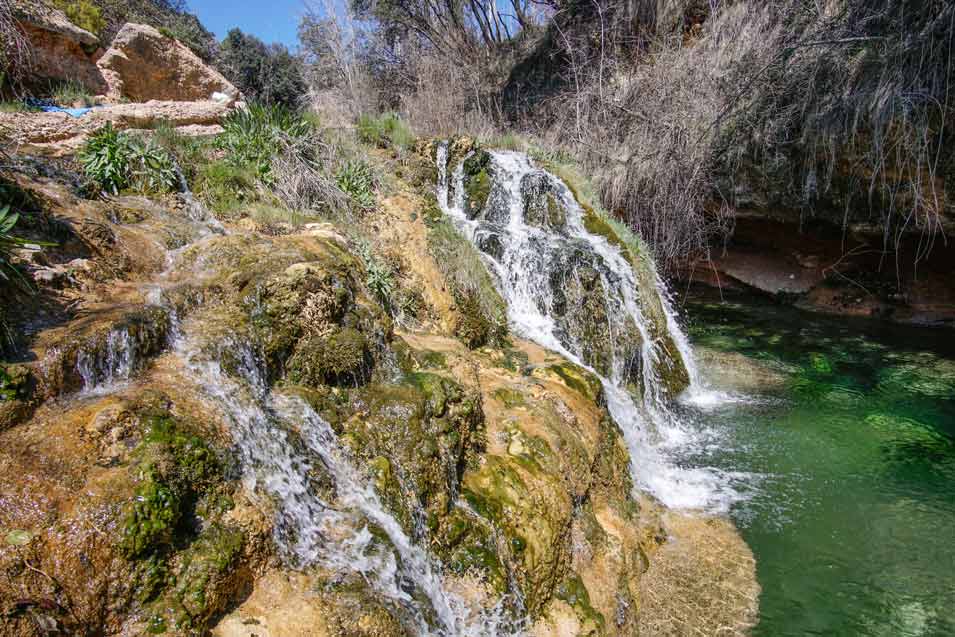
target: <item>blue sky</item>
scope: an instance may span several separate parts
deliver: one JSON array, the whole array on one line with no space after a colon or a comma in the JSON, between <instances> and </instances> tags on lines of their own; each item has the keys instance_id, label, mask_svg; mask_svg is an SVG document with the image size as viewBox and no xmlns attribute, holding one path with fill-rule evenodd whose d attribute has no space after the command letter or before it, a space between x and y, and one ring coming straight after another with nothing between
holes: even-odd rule
<instances>
[{"instance_id":1,"label":"blue sky","mask_svg":"<svg viewBox=\"0 0 955 637\"><path fill-rule=\"evenodd\" d=\"M221 40L230 29L236 27L247 33L251 33L266 42L281 42L293 49L297 44L297 29L299 21L305 10L304 0L187 0L191 11L197 15L201 22Z\"/></svg>"}]
</instances>

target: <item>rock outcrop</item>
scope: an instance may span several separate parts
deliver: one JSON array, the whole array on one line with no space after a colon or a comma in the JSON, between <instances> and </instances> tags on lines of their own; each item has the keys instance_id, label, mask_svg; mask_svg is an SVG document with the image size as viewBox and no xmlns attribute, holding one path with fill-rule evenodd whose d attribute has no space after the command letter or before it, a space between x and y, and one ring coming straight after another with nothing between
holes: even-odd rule
<instances>
[{"instance_id":1,"label":"rock outcrop","mask_svg":"<svg viewBox=\"0 0 955 637\"><path fill-rule=\"evenodd\" d=\"M54 82L73 81L81 83L93 94L106 93L106 83L95 62L99 49L99 40L95 35L73 24L63 12L31 0L15 0L12 5L13 15L20 25L32 47L28 72L29 84L38 84Z\"/></svg>"},{"instance_id":2,"label":"rock outcrop","mask_svg":"<svg viewBox=\"0 0 955 637\"><path fill-rule=\"evenodd\" d=\"M64 113L0 113L0 124L21 151L60 156L74 152L82 145L88 135L110 122L118 129L147 129L163 121L185 133L197 135L214 134L221 131L220 122L233 108L227 104L213 101L195 102L165 102L154 101L145 103L117 104L95 108L79 119Z\"/></svg>"},{"instance_id":3,"label":"rock outcrop","mask_svg":"<svg viewBox=\"0 0 955 637\"><path fill-rule=\"evenodd\" d=\"M360 569L327 560L294 569L298 541L321 510L304 506L318 500L341 521L320 541L330 546L348 535L355 486L339 470L345 458L381 505L381 515L363 524L371 537L367 557L390 553L395 533L385 515L437 563L443 586L474 610L513 598L531 636L715 633L743 634L752 623L757 592L752 555L728 522L665 513L652 499L635 494L623 435L608 414L598 378L563 358L521 339L471 348L453 331L452 296L428 245L427 201L405 187L362 222L379 229L381 248L393 252L425 303L414 331L399 329L368 285L363 258L335 231L318 225L274 235L236 224L220 235L169 203L130 197L85 201L55 178L21 176L18 183L33 194L41 215L58 220L57 245L43 252L47 268L83 257L88 263L53 289L42 283L38 297L61 309L10 315L17 328L31 320L26 363L0 368L9 378L9 409L0 434L0 525L6 534L0 557L0 633L23 637L58 631L69 634L212 634L228 637L315 635L385 637L420 634L408 620L410 607L423 601L415 580L400 581L414 591L402 604ZM254 428L241 422L261 401L271 406ZM283 492L282 480L306 476L301 488ZM318 439L307 412L328 422ZM243 472L261 473L261 480L239 480ZM294 463L268 462L286 452ZM171 332L179 333L179 345L167 346ZM295 404L290 420L276 417ZM320 446L335 447L321 460Z\"/></svg>"},{"instance_id":4,"label":"rock outcrop","mask_svg":"<svg viewBox=\"0 0 955 637\"><path fill-rule=\"evenodd\" d=\"M125 98L139 103L152 100L173 101L199 101L213 99L214 94L222 94L232 101L238 97L239 91L217 71L209 66L183 44L148 25L127 23L117 34L110 46L97 63L108 86L108 97L115 99Z\"/></svg>"}]
</instances>

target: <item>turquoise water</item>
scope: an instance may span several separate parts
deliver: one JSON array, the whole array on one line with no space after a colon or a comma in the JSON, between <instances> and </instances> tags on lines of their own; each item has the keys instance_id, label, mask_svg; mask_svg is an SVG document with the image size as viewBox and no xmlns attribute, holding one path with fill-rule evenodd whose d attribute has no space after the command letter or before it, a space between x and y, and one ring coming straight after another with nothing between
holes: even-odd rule
<instances>
[{"instance_id":1,"label":"turquoise water","mask_svg":"<svg viewBox=\"0 0 955 637\"><path fill-rule=\"evenodd\" d=\"M892 328L871 323L821 317L752 301L719 304L697 302L686 305L690 337L705 357L717 360L705 372L714 388L729 391L732 398L706 408L684 407L710 442L685 461L750 474L736 485L746 496L731 512L755 555L761 587L761 620L755 636L811 635L933 636L955 635L955 332Z\"/></svg>"}]
</instances>

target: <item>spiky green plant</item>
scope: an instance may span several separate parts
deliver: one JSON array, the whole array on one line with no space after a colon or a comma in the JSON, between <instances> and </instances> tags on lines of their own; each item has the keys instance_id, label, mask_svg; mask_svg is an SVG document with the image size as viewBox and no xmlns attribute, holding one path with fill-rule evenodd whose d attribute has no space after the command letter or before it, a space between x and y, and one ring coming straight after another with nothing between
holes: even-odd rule
<instances>
[{"instance_id":1,"label":"spiky green plant","mask_svg":"<svg viewBox=\"0 0 955 637\"><path fill-rule=\"evenodd\" d=\"M87 177L104 190L116 194L129 185L129 166L130 146L128 137L115 129L110 121L107 124L90 136L78 156Z\"/></svg>"},{"instance_id":2,"label":"spiky green plant","mask_svg":"<svg viewBox=\"0 0 955 637\"><path fill-rule=\"evenodd\" d=\"M178 180L175 162L171 154L153 140L138 140L118 131L109 122L91 136L79 153L79 159L88 178L105 191L115 194L127 189L146 194L164 193L174 189Z\"/></svg>"},{"instance_id":3,"label":"spiky green plant","mask_svg":"<svg viewBox=\"0 0 955 637\"><path fill-rule=\"evenodd\" d=\"M237 110L223 120L223 132L217 139L217 146L226 152L229 161L235 164L251 164L263 181L270 181L272 157L283 148L294 147L298 149L304 146L303 142L313 131L312 123L300 115L282 106L253 104L246 108Z\"/></svg>"},{"instance_id":4,"label":"spiky green plant","mask_svg":"<svg viewBox=\"0 0 955 637\"><path fill-rule=\"evenodd\" d=\"M338 172L336 176L336 181L340 189L347 194L356 208L361 211L372 210L375 206L375 180L373 172L368 164L360 160L353 160L346 163Z\"/></svg>"},{"instance_id":5,"label":"spiky green plant","mask_svg":"<svg viewBox=\"0 0 955 637\"><path fill-rule=\"evenodd\" d=\"M13 282L23 288L31 288L30 284L13 264L12 255L14 249L24 247L32 243L11 233L19 218L19 214L11 212L9 204L0 208L0 278L5 282Z\"/></svg>"},{"instance_id":6,"label":"spiky green plant","mask_svg":"<svg viewBox=\"0 0 955 637\"><path fill-rule=\"evenodd\" d=\"M178 180L178 175L175 163L170 154L153 140L142 141L129 144L129 166L131 187L136 191L146 194L152 194L168 192L174 189Z\"/></svg>"}]
</instances>

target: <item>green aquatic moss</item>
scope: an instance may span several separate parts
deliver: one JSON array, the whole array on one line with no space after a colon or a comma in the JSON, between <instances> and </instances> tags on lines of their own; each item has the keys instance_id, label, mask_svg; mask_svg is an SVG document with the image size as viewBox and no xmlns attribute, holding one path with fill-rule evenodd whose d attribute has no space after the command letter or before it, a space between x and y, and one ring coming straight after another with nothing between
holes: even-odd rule
<instances>
[{"instance_id":1,"label":"green aquatic moss","mask_svg":"<svg viewBox=\"0 0 955 637\"><path fill-rule=\"evenodd\" d=\"M491 179L489 173L491 158L490 154L485 151L478 151L464 161L464 186L466 197L467 215L472 218L478 215L484 208L490 195L491 187Z\"/></svg>"},{"instance_id":2,"label":"green aquatic moss","mask_svg":"<svg viewBox=\"0 0 955 637\"><path fill-rule=\"evenodd\" d=\"M215 595L218 588L217 581L224 577L235 566L244 544L244 536L241 531L221 524L214 524L204 530L199 536L181 556L181 564L172 593L177 603L188 618L188 625L201 625L215 612L221 610L225 600Z\"/></svg>"},{"instance_id":3,"label":"green aquatic moss","mask_svg":"<svg viewBox=\"0 0 955 637\"><path fill-rule=\"evenodd\" d=\"M563 363L537 368L534 373L540 373L544 375L555 374L567 387L576 391L595 403L601 404L603 396L603 389L601 381L597 376L576 364L568 361Z\"/></svg>"},{"instance_id":4,"label":"green aquatic moss","mask_svg":"<svg viewBox=\"0 0 955 637\"><path fill-rule=\"evenodd\" d=\"M503 387L496 390L492 393L492 396L503 403L508 409L524 405L526 401L524 396L520 391L510 388L505 388Z\"/></svg>"},{"instance_id":5,"label":"green aquatic moss","mask_svg":"<svg viewBox=\"0 0 955 637\"><path fill-rule=\"evenodd\" d=\"M178 525L187 509L192 508L199 496L221 479L221 465L215 454L201 438L184 432L178 422L165 413L150 414L142 415L148 428L133 454L134 462L133 468L140 482L133 501L128 505L122 529L121 550L129 560L144 557L172 543Z\"/></svg>"},{"instance_id":6,"label":"green aquatic moss","mask_svg":"<svg viewBox=\"0 0 955 637\"><path fill-rule=\"evenodd\" d=\"M140 557L162 545L170 543L182 513L182 501L175 491L161 481L155 473L150 472L136 492L135 498L125 520L121 545L122 551L127 558L134 559Z\"/></svg>"},{"instance_id":7,"label":"green aquatic moss","mask_svg":"<svg viewBox=\"0 0 955 637\"><path fill-rule=\"evenodd\" d=\"M298 343L287 364L287 377L292 382L312 386L324 384L354 384L364 380L368 374L371 363L371 357L368 341L362 333L353 328L339 328L324 336L312 336L304 339Z\"/></svg>"},{"instance_id":8,"label":"green aquatic moss","mask_svg":"<svg viewBox=\"0 0 955 637\"><path fill-rule=\"evenodd\" d=\"M602 614L593 608L588 591L580 577L576 573L572 575L559 584L556 591L556 597L568 603L574 610L582 626L582 634L604 634L606 621Z\"/></svg>"}]
</instances>

